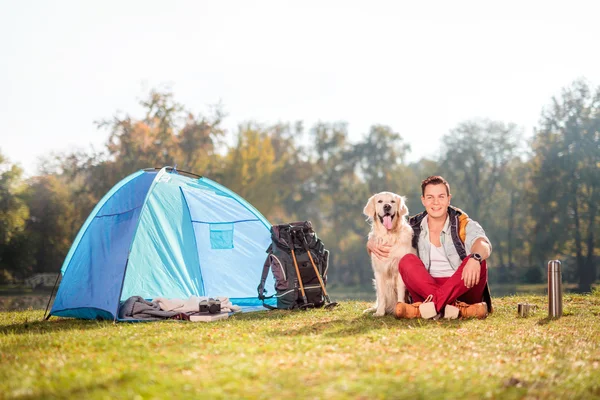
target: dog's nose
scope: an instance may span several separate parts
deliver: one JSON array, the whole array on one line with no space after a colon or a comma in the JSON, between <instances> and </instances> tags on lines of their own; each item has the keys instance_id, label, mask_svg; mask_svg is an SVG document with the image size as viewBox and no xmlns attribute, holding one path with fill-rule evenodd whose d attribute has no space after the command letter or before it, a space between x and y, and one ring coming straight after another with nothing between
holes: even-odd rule
<instances>
[{"instance_id":1,"label":"dog's nose","mask_svg":"<svg viewBox=\"0 0 600 400\"><path fill-rule=\"evenodd\" d=\"M391 209L391 205L389 204L385 204L383 208L384 210L384 212L389 212Z\"/></svg>"}]
</instances>

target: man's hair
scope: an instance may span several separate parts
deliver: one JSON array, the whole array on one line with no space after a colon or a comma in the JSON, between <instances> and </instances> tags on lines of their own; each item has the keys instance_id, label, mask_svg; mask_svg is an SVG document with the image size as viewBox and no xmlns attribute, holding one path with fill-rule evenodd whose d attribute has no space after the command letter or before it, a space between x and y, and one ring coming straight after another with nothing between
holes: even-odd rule
<instances>
[{"instance_id":1,"label":"man's hair","mask_svg":"<svg viewBox=\"0 0 600 400\"><path fill-rule=\"evenodd\" d=\"M448 195L450 195L450 188L448 183L443 177L439 176L429 176L429 177L422 181L421 185L422 191L422 196L424 196L424 194L426 186L431 185L437 185L442 184L446 186L447 194Z\"/></svg>"}]
</instances>

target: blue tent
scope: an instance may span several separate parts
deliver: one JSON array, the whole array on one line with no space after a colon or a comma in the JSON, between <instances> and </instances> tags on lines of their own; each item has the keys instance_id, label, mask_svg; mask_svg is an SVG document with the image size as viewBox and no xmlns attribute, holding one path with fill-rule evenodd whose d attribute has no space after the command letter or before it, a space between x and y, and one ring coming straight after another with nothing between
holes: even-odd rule
<instances>
[{"instance_id":1,"label":"blue tent","mask_svg":"<svg viewBox=\"0 0 600 400\"><path fill-rule=\"evenodd\" d=\"M80 230L61 268L62 278L50 315L90 319L117 319L119 304L133 295L148 299L159 297L187 299L191 296L226 296L246 310L262 309L262 303L257 297L257 288L270 241L270 224L262 214L240 196L211 180L165 167L161 170L149 169L138 171L119 182L100 200ZM274 279L269 276L271 288Z\"/></svg>"}]
</instances>

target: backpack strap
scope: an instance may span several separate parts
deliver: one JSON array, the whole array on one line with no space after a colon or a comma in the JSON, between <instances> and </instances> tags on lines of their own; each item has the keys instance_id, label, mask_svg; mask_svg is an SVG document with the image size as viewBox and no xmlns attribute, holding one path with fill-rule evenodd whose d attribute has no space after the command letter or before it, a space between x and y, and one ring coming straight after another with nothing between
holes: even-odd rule
<instances>
[{"instance_id":1,"label":"backpack strap","mask_svg":"<svg viewBox=\"0 0 600 400\"><path fill-rule=\"evenodd\" d=\"M266 281L270 268L271 263L270 261L272 249L272 243L267 250L267 256L263 265L263 269L260 282L257 288L258 293L258 297L262 302L264 307L268 309L274 310L278 308L265 303L265 300L271 298L275 296L275 294L269 296L265 296L266 291L265 288Z\"/></svg>"},{"instance_id":2,"label":"backpack strap","mask_svg":"<svg viewBox=\"0 0 600 400\"><path fill-rule=\"evenodd\" d=\"M265 300L274 297L274 294L270 296L265 296L266 291L265 289L265 285L269 270L270 270L270 260L271 254L268 254L264 264L260 283L257 289L258 293L258 297L262 302L264 307L271 310L278 309L272 306L265 303ZM269 246L269 251L271 248Z\"/></svg>"},{"instance_id":3,"label":"backpack strap","mask_svg":"<svg viewBox=\"0 0 600 400\"><path fill-rule=\"evenodd\" d=\"M260 282L257 288L258 294L258 298L261 300L267 299L273 297L273 295L265 298L264 294L266 293L265 286L266 281L270 267L270 259L272 252L273 247L271 243L266 251L267 255L264 263Z\"/></svg>"},{"instance_id":4,"label":"backpack strap","mask_svg":"<svg viewBox=\"0 0 600 400\"><path fill-rule=\"evenodd\" d=\"M263 306L268 309L271 310L275 310L278 308L265 303L263 298ZM272 297L274 296L270 296L269 298Z\"/></svg>"},{"instance_id":5,"label":"backpack strap","mask_svg":"<svg viewBox=\"0 0 600 400\"><path fill-rule=\"evenodd\" d=\"M258 297L261 301L262 300L269 297L265 297L266 290L265 289L265 285L268 274L270 267L270 254L268 254L265 260L263 267L263 269L260 282L257 288L258 293Z\"/></svg>"}]
</instances>

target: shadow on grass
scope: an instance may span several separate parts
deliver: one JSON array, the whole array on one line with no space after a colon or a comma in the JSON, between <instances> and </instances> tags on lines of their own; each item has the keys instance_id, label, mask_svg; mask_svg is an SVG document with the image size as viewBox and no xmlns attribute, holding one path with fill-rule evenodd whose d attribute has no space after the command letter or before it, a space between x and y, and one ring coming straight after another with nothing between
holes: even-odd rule
<instances>
[{"instance_id":1,"label":"shadow on grass","mask_svg":"<svg viewBox=\"0 0 600 400\"><path fill-rule=\"evenodd\" d=\"M563 316L559 318L555 317L548 317L550 316L538 320L537 325L547 325L553 322L557 321L561 318L567 318L570 316L568 315L563 315Z\"/></svg>"},{"instance_id":2,"label":"shadow on grass","mask_svg":"<svg viewBox=\"0 0 600 400\"><path fill-rule=\"evenodd\" d=\"M457 329L466 321L460 320L455 320L451 321L443 320L434 321L430 320L414 319L408 319L398 320L391 316L387 316L380 318L376 318L369 315L361 315L361 316L350 320L341 318L329 321L320 321L297 328L270 331L272 336L309 335L322 335L326 337L338 338L363 334L378 330L403 330L445 328L446 329Z\"/></svg>"},{"instance_id":3,"label":"shadow on grass","mask_svg":"<svg viewBox=\"0 0 600 400\"><path fill-rule=\"evenodd\" d=\"M44 399L48 398L65 399L79 399L88 398L91 394L100 393L105 394L112 389L121 388L125 385L131 383L135 380L139 380L141 378L131 373L125 373L116 379L110 380L106 380L92 384L87 385L83 385L57 390L42 390L38 393L21 396L18 396L19 399Z\"/></svg>"},{"instance_id":4,"label":"shadow on grass","mask_svg":"<svg viewBox=\"0 0 600 400\"><path fill-rule=\"evenodd\" d=\"M100 328L109 325L113 325L112 321L81 320L71 319L65 319L42 321L38 320L32 321L28 321L27 318L24 322L12 324L10 325L0 326L0 334L42 334L61 331L78 330L87 330Z\"/></svg>"},{"instance_id":5,"label":"shadow on grass","mask_svg":"<svg viewBox=\"0 0 600 400\"><path fill-rule=\"evenodd\" d=\"M309 315L314 315L316 319L324 316L333 315L338 308L328 309L321 307L319 308L311 308L304 310L299 309L287 310L282 309L258 311L254 312L237 313L234 315L235 319L244 320L274 320L291 318L302 317Z\"/></svg>"},{"instance_id":6,"label":"shadow on grass","mask_svg":"<svg viewBox=\"0 0 600 400\"><path fill-rule=\"evenodd\" d=\"M304 311L292 310L267 310L263 311L252 312L242 313L237 313L232 316L237 320L274 320L283 319L287 318L292 317L297 313L301 313Z\"/></svg>"}]
</instances>

